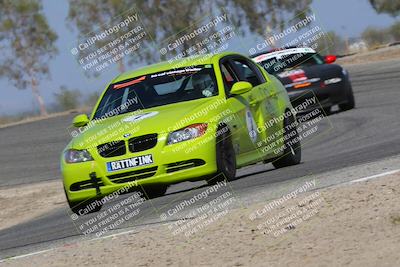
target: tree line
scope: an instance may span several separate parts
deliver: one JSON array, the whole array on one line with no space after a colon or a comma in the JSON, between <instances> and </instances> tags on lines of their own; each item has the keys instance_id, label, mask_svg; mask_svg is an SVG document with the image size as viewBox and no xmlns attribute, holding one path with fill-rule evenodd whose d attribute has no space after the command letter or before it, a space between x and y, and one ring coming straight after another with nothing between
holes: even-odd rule
<instances>
[{"instance_id":1,"label":"tree line","mask_svg":"<svg viewBox=\"0 0 400 267\"><path fill-rule=\"evenodd\" d=\"M181 0L137 0L133 2L126 0L105 0L101 1L87 0L69 0L69 8L66 20L68 28L77 32L77 41L91 32L101 30L116 17L122 13L133 8L139 13L141 22L146 27L146 31L151 37L151 43L147 44L148 48L118 61L118 72L124 72L127 64L130 66L139 62L152 63L165 59L158 52L159 48L154 45L185 29L190 25L194 27L199 26L203 22L198 19L207 14L212 17L219 10L225 10L229 14L230 22L236 29L238 34L244 37L250 34L262 37L274 30L278 31L284 28L289 21L293 23L302 19L311 12L310 5L313 0L195 0L191 1ZM58 37L57 33L50 26L44 13L41 0L0 0L0 47L2 51L0 66L0 77L7 78L17 89L25 89L30 88L39 108L41 116L47 114L46 106L40 93L40 82L44 79L50 79L49 63L59 52L55 43ZM62 87L55 95L57 102L65 108L73 108L81 97L79 92ZM393 16L398 16L400 8L398 1L384 0L369 0L377 12L385 12ZM199 41L194 39L184 45L188 46ZM105 45L101 42L97 42L96 46ZM122 30L119 34L126 33Z\"/></svg>"}]
</instances>

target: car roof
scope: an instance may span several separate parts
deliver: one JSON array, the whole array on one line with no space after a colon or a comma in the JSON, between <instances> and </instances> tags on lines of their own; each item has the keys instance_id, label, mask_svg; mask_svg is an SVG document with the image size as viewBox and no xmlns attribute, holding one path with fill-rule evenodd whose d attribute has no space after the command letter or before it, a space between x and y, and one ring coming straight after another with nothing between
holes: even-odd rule
<instances>
[{"instance_id":1,"label":"car roof","mask_svg":"<svg viewBox=\"0 0 400 267\"><path fill-rule=\"evenodd\" d=\"M173 62L166 61L150 65L137 69L123 73L113 79L111 83L115 83L140 76L149 74L168 70L172 69L185 67L197 65L212 64L217 61L221 58L228 55L240 55L242 54L231 52L222 52L224 53L212 54L207 54L189 57L184 58L177 60L171 61Z\"/></svg>"}]
</instances>

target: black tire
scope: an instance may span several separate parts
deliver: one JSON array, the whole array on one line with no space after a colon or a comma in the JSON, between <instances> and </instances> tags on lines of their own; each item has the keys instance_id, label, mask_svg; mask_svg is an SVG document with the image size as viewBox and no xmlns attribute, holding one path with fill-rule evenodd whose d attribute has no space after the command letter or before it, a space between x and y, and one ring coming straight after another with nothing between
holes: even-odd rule
<instances>
[{"instance_id":1,"label":"black tire","mask_svg":"<svg viewBox=\"0 0 400 267\"><path fill-rule=\"evenodd\" d=\"M326 115L330 115L331 113L332 106L330 106L322 108L323 113Z\"/></svg>"},{"instance_id":2,"label":"black tire","mask_svg":"<svg viewBox=\"0 0 400 267\"><path fill-rule=\"evenodd\" d=\"M301 161L301 144L299 139L299 135L297 129L298 124L294 117L284 118L284 136L286 137L284 143L284 151L283 155L272 162L273 166L276 168L280 168L293 165L299 164ZM294 136L289 137L292 133ZM299 141L295 142L296 138ZM295 133L293 134L293 130Z\"/></svg>"},{"instance_id":3,"label":"black tire","mask_svg":"<svg viewBox=\"0 0 400 267\"><path fill-rule=\"evenodd\" d=\"M151 199L160 197L164 195L165 195L166 192L168 188L168 185L158 185L154 186L147 186L143 188L143 192L146 199Z\"/></svg>"},{"instance_id":4,"label":"black tire","mask_svg":"<svg viewBox=\"0 0 400 267\"><path fill-rule=\"evenodd\" d=\"M347 88L346 93L346 103L340 104L339 103L339 108L343 111L349 110L355 108L355 101L353 92L352 87L350 84Z\"/></svg>"},{"instance_id":5,"label":"black tire","mask_svg":"<svg viewBox=\"0 0 400 267\"><path fill-rule=\"evenodd\" d=\"M233 145L231 136L229 130L226 130L225 133L220 136L217 136L216 153L217 172L214 176L206 180L209 185L213 185L224 180L231 181L235 178L236 174L236 157ZM228 126L221 126L218 132L224 127Z\"/></svg>"},{"instance_id":6,"label":"black tire","mask_svg":"<svg viewBox=\"0 0 400 267\"><path fill-rule=\"evenodd\" d=\"M95 200L88 200L80 202L73 202L68 199L65 188L64 187L64 192L69 206L72 212L80 216L95 212L100 211L102 207L101 201L97 199ZM94 205L92 204L96 202L96 205ZM97 202L95 201L98 200Z\"/></svg>"}]
</instances>

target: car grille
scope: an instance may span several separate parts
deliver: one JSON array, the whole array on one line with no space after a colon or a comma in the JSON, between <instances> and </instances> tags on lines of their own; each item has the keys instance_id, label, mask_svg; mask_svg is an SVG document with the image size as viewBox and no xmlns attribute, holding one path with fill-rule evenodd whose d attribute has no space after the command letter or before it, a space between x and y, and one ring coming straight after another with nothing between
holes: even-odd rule
<instances>
[{"instance_id":1,"label":"car grille","mask_svg":"<svg viewBox=\"0 0 400 267\"><path fill-rule=\"evenodd\" d=\"M158 167L156 166L157 167L152 167L133 171L116 174L107 176L108 179L114 183L124 183L142 179L154 176L156 173Z\"/></svg>"},{"instance_id":2,"label":"car grille","mask_svg":"<svg viewBox=\"0 0 400 267\"><path fill-rule=\"evenodd\" d=\"M98 152L101 156L106 158L124 155L126 152L126 148L125 141L121 140L119 141L115 141L108 143L102 144L98 146L97 145Z\"/></svg>"},{"instance_id":3,"label":"car grille","mask_svg":"<svg viewBox=\"0 0 400 267\"><path fill-rule=\"evenodd\" d=\"M157 134L149 134L141 136L134 137L128 140L128 147L129 151L133 153L138 152L144 151L152 148L156 146L157 142ZM126 149L126 143L122 140L118 140L120 141L115 141L98 145L97 148L98 152L101 156L106 158L120 156L126 154L127 150Z\"/></svg>"},{"instance_id":4,"label":"car grille","mask_svg":"<svg viewBox=\"0 0 400 267\"><path fill-rule=\"evenodd\" d=\"M84 180L86 181L82 181L72 184L70 187L70 191L78 191L87 189L91 189L96 188L95 184L90 180ZM104 186L104 185L101 179L99 178L97 178L98 187L99 186Z\"/></svg>"},{"instance_id":5,"label":"car grille","mask_svg":"<svg viewBox=\"0 0 400 267\"><path fill-rule=\"evenodd\" d=\"M166 172L169 173L178 171L195 167L200 166L205 164L205 161L200 159L190 159L192 160L188 160L176 162L168 164L166 164Z\"/></svg>"},{"instance_id":6,"label":"car grille","mask_svg":"<svg viewBox=\"0 0 400 267\"><path fill-rule=\"evenodd\" d=\"M150 149L156 146L157 142L157 134L148 134L146 135L140 136L131 138L128 142L129 151L132 152L137 152L144 151L148 149Z\"/></svg>"}]
</instances>

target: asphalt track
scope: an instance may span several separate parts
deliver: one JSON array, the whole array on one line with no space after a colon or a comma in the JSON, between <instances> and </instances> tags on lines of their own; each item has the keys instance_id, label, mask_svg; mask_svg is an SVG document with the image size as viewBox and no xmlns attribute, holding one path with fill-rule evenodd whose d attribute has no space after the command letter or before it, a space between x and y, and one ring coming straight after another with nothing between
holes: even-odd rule
<instances>
[{"instance_id":1,"label":"asphalt track","mask_svg":"<svg viewBox=\"0 0 400 267\"><path fill-rule=\"evenodd\" d=\"M357 108L346 112L334 112L319 125L319 133L304 144L302 164L296 166L275 170L271 164L258 164L241 169L236 180L229 183L226 189L234 193L238 200L254 190L268 190L272 192L278 183L284 181L290 184L304 177L359 164L371 162L400 154L400 60L388 61L368 64L348 66L350 72ZM58 161L60 152L70 139L67 128L74 114L66 116L0 129L0 164L2 168L0 176L0 187L56 179L60 179ZM84 216L74 222L70 217L67 208L57 210L31 221L0 231L0 258L49 247L64 241L83 237L77 227L91 216ZM201 183L185 183L171 187L166 196L145 202L141 207L140 215L135 219L124 223L118 228L127 228L133 226L141 226L160 222L160 215L178 203L204 191L206 187ZM285 192L280 189L279 193L276 197ZM203 200L195 205L201 205ZM121 197L128 198L129 194ZM177 219L172 217L166 220Z\"/></svg>"}]
</instances>

